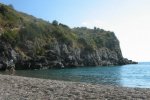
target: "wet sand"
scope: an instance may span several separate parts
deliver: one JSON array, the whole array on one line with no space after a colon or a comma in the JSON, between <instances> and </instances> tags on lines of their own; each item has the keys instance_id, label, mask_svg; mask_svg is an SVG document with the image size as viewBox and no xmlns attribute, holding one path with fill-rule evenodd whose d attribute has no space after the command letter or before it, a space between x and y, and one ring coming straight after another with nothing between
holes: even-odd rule
<instances>
[{"instance_id":1,"label":"wet sand","mask_svg":"<svg viewBox=\"0 0 150 100\"><path fill-rule=\"evenodd\" d=\"M18 76L0 75L0 100L150 100L150 89L138 88L130 88L113 86L105 85L94 85L85 83L73 82L60 81L43 79L33 78L22 77Z\"/></svg>"}]
</instances>

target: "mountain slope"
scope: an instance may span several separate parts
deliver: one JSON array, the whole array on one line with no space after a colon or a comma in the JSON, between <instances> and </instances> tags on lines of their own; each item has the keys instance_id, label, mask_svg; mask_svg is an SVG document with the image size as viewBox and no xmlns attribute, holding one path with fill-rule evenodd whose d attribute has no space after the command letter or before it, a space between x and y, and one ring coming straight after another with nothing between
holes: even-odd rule
<instances>
[{"instance_id":1,"label":"mountain slope","mask_svg":"<svg viewBox=\"0 0 150 100\"><path fill-rule=\"evenodd\" d=\"M71 67L80 66L93 66L122 65L124 64L135 63L130 60L124 59L121 52L118 40L113 32L106 31L102 29L97 28L91 29L84 27L79 28L79 27L71 29L66 25L57 22L56 20L51 23L47 22L41 19L36 18L30 15L14 10L12 7L0 4L0 69L5 69L15 67L15 69L30 69L53 68Z\"/></svg>"}]
</instances>

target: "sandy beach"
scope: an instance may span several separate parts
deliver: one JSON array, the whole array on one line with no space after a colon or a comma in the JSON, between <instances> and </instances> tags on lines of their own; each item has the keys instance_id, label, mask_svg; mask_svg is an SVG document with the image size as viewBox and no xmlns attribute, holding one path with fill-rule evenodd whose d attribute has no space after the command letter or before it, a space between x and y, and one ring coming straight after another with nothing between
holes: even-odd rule
<instances>
[{"instance_id":1,"label":"sandy beach","mask_svg":"<svg viewBox=\"0 0 150 100\"><path fill-rule=\"evenodd\" d=\"M70 82L51 80L44 79L32 78L22 77L18 76L0 75L0 100L150 100L150 89L138 88L129 88L113 86L103 85L95 85L83 83L75 82Z\"/></svg>"}]
</instances>

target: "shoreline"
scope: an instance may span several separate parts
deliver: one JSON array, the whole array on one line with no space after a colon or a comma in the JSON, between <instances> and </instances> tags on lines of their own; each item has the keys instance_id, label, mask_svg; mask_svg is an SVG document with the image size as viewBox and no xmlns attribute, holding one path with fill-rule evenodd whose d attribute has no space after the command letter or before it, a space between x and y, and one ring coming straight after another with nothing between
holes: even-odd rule
<instances>
[{"instance_id":1,"label":"shoreline","mask_svg":"<svg viewBox=\"0 0 150 100\"><path fill-rule=\"evenodd\" d=\"M95 85L87 83L74 82L62 81L45 79L33 78L19 76L1 75L0 76L0 100L19 100L36 100L34 99L43 100L92 100L123 100L136 99L145 100L150 99L150 88L132 88L115 86L107 85Z\"/></svg>"}]
</instances>

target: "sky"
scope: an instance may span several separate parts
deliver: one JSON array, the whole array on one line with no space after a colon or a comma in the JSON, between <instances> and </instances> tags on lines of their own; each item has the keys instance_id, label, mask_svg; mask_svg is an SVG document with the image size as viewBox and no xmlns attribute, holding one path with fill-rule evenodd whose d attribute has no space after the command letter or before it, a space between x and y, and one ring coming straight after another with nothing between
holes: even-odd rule
<instances>
[{"instance_id":1,"label":"sky","mask_svg":"<svg viewBox=\"0 0 150 100\"><path fill-rule=\"evenodd\" d=\"M73 28L74 27L78 27L85 26L89 28L93 28L94 26L107 30L115 32L115 33L118 38L120 42L121 49L124 57L135 61L150 61L150 7L150 0L0 0L1 3L8 4L12 4L14 8L18 11L21 11L27 13L36 17L41 18L47 21L51 22L54 20L56 20Z\"/></svg>"}]
</instances>

